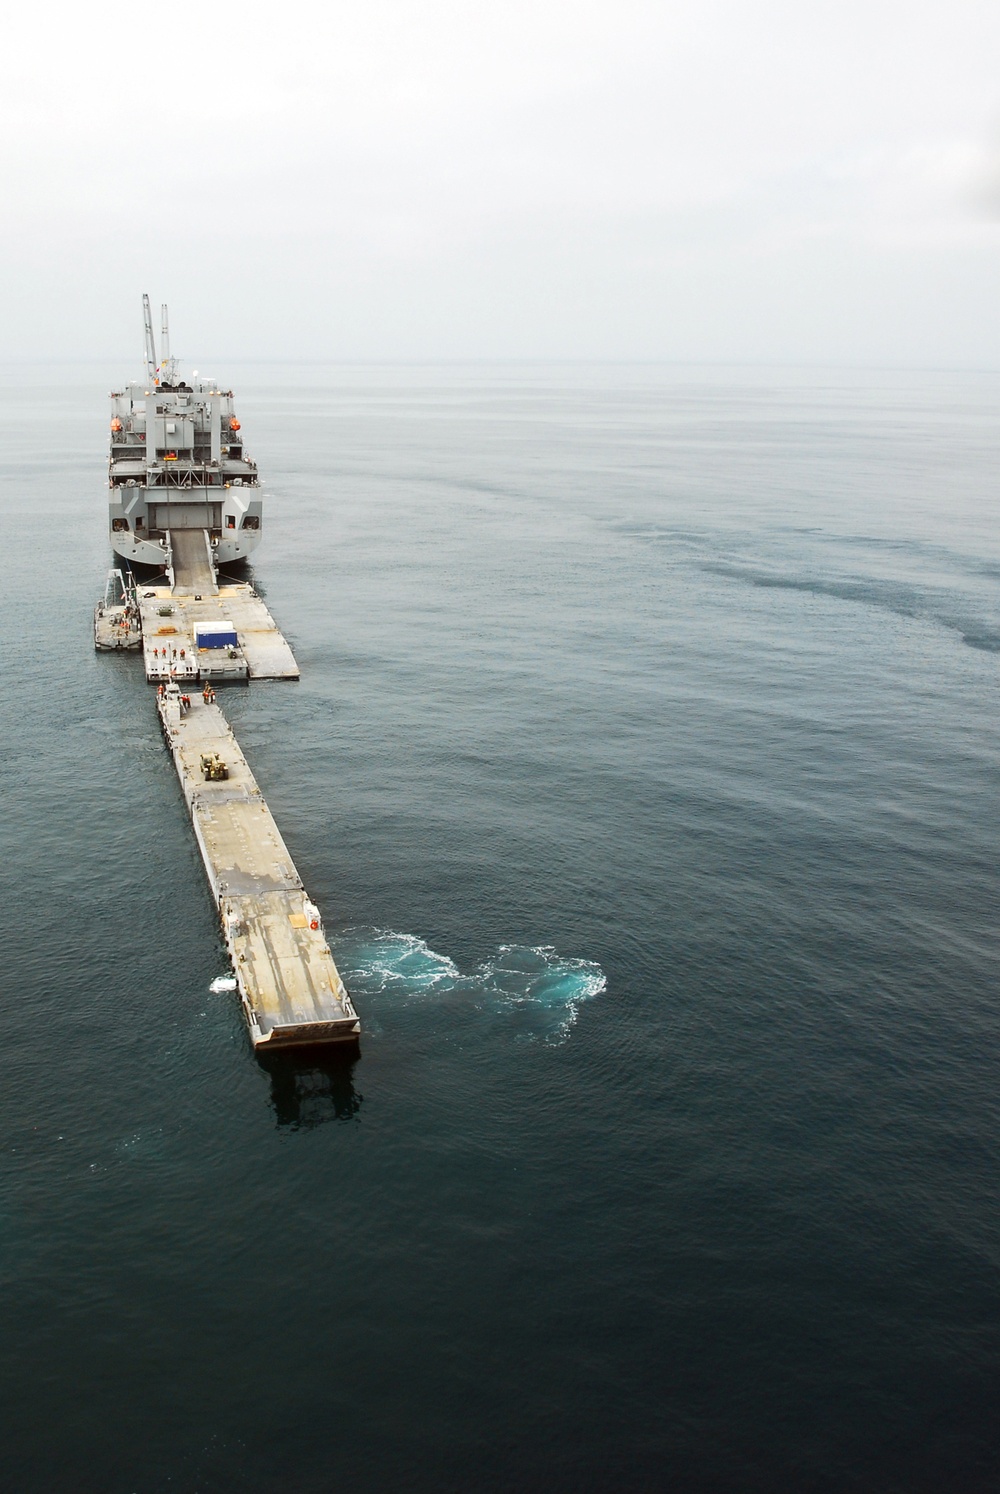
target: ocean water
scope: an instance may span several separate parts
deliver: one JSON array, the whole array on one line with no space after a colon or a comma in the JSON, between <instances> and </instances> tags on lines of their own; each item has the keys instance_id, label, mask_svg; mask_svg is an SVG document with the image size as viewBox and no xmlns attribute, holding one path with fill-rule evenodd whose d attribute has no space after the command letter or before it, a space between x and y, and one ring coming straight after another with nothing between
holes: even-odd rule
<instances>
[{"instance_id":1,"label":"ocean water","mask_svg":"<svg viewBox=\"0 0 1000 1494\"><path fill-rule=\"evenodd\" d=\"M0 1469L10 1490L158 1494L366 1491L991 1491L999 1488L1000 1254L997 937L1000 375L638 366L236 367L224 369L267 484L266 530L253 575L298 653L302 682L226 690L223 701L327 927L365 1025L359 1061L264 1067L253 1057L233 994L209 989L227 964L192 835L137 659L94 655L90 613L108 563L103 480L108 389L127 369L81 366L2 369L0 524L3 920L0 1171Z\"/></svg>"}]
</instances>

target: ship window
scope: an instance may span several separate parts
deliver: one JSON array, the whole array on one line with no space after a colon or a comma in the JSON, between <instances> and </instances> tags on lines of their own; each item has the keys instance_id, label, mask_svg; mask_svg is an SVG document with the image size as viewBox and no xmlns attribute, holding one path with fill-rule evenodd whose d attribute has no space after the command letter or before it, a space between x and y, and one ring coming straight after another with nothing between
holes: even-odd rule
<instances>
[{"instance_id":1,"label":"ship window","mask_svg":"<svg viewBox=\"0 0 1000 1494\"><path fill-rule=\"evenodd\" d=\"M243 520L243 529L256 530L259 528L260 520L258 515L246 515Z\"/></svg>"},{"instance_id":2,"label":"ship window","mask_svg":"<svg viewBox=\"0 0 1000 1494\"><path fill-rule=\"evenodd\" d=\"M140 529L144 527L144 522L143 517L140 515L136 517L135 524L135 528L136 530Z\"/></svg>"},{"instance_id":3,"label":"ship window","mask_svg":"<svg viewBox=\"0 0 1000 1494\"><path fill-rule=\"evenodd\" d=\"M117 517L112 520L112 531L119 532L127 531L128 527L127 519Z\"/></svg>"},{"instance_id":4,"label":"ship window","mask_svg":"<svg viewBox=\"0 0 1000 1494\"><path fill-rule=\"evenodd\" d=\"M236 527L235 515L231 514L226 514L226 527L232 529Z\"/></svg>"}]
</instances>

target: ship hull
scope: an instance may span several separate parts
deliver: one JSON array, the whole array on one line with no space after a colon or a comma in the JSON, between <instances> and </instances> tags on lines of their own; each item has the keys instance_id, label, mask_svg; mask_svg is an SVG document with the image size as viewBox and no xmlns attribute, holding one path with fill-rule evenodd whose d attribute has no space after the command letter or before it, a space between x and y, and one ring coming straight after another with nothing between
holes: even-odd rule
<instances>
[{"instance_id":1,"label":"ship hull","mask_svg":"<svg viewBox=\"0 0 1000 1494\"><path fill-rule=\"evenodd\" d=\"M113 529L108 532L114 554L132 566L147 567L156 570L162 570L168 565L169 557L166 540L154 539L141 539L129 532L117 532ZM259 546L262 537L259 531L241 531L232 537L220 536L217 544L213 544L213 556L216 564L222 566L236 564L247 560Z\"/></svg>"}]
</instances>

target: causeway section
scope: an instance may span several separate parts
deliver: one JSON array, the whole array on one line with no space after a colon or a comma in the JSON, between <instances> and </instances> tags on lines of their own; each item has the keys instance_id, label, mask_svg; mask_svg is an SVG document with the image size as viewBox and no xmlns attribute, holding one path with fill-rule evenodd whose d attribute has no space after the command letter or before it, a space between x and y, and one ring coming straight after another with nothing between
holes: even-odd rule
<instances>
[{"instance_id":1,"label":"causeway section","mask_svg":"<svg viewBox=\"0 0 1000 1494\"><path fill-rule=\"evenodd\" d=\"M280 833L234 735L219 708L195 689L190 694L173 680L158 691L158 711L188 807L222 925L254 1046L259 1051L359 1041L360 1023L327 944L319 911L308 897Z\"/></svg>"}]
</instances>

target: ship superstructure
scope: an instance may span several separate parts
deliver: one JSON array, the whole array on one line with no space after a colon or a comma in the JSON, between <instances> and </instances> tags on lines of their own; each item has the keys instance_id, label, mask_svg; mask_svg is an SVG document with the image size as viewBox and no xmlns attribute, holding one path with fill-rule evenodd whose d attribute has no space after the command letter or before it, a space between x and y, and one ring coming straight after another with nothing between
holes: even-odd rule
<instances>
[{"instance_id":1,"label":"ship superstructure","mask_svg":"<svg viewBox=\"0 0 1000 1494\"><path fill-rule=\"evenodd\" d=\"M157 361L149 300L144 294L146 378L111 393L110 495L109 518L111 543L115 553L130 564L163 568L171 564L171 531L205 531L216 566L245 560L261 541L262 508L257 467L246 452L231 390L222 390L214 380L178 378L176 361L170 357L167 306L162 307L161 361Z\"/></svg>"}]
</instances>

